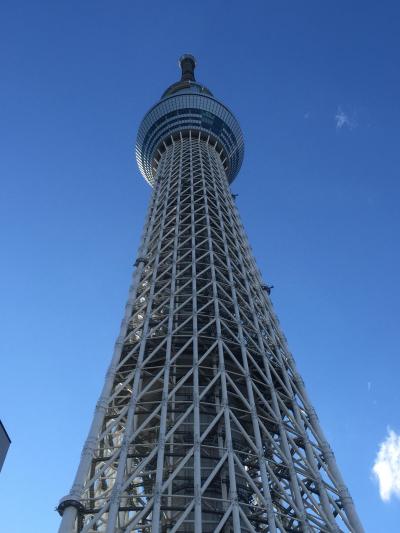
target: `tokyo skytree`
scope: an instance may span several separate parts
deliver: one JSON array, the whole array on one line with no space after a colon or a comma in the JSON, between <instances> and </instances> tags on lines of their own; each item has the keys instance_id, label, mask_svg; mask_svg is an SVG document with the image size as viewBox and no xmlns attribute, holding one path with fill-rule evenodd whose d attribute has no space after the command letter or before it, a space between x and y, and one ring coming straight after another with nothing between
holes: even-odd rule
<instances>
[{"instance_id":1,"label":"tokyo skytree","mask_svg":"<svg viewBox=\"0 0 400 533\"><path fill-rule=\"evenodd\" d=\"M195 80L195 58L189 54L180 57L181 79L169 87L142 120L137 137L136 158L140 171L153 188L121 328L70 493L62 498L57 509L62 517L59 533L265 533L364 532L356 510L297 369L270 301L270 288L261 278L242 225L230 185L239 172L244 154L243 136L238 121L227 107L213 96L209 89Z\"/></svg>"}]
</instances>

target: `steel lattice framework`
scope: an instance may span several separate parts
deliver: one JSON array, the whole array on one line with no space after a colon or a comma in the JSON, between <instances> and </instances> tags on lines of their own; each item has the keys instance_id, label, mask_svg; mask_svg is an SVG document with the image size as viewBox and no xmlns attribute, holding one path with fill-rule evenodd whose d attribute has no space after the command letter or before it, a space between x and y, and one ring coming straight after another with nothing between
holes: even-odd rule
<instances>
[{"instance_id":1,"label":"steel lattice framework","mask_svg":"<svg viewBox=\"0 0 400 533\"><path fill-rule=\"evenodd\" d=\"M315 532L363 532L353 504L295 366L249 246L228 183L234 176L225 144L210 131L192 124L164 134L150 162L154 188L121 330L71 493L58 505L63 517L59 533L193 532L198 533Z\"/></svg>"}]
</instances>

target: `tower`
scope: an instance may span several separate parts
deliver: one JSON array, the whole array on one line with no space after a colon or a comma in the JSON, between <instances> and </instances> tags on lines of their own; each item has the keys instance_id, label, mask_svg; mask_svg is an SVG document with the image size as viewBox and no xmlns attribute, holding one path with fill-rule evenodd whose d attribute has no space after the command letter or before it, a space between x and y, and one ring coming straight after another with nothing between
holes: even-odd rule
<instances>
[{"instance_id":1,"label":"tower","mask_svg":"<svg viewBox=\"0 0 400 533\"><path fill-rule=\"evenodd\" d=\"M342 532L363 533L363 529L330 448L324 436L270 302L269 287L263 283L247 241L229 186L239 171L244 152L241 128L231 111L194 79L195 59L185 54L181 59L182 79L170 86L142 120L137 138L136 157L140 170L153 189L121 329L70 494L62 499L57 509L62 516L59 533L169 533Z\"/></svg>"}]
</instances>

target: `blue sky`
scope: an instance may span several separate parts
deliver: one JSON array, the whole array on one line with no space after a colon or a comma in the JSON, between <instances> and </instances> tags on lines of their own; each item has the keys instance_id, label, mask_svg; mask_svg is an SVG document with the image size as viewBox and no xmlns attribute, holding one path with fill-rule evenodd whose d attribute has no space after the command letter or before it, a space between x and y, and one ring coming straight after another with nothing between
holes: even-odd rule
<instances>
[{"instance_id":1,"label":"blue sky","mask_svg":"<svg viewBox=\"0 0 400 533\"><path fill-rule=\"evenodd\" d=\"M382 533L398 531L400 500L382 501L372 469L378 449L389 429L400 433L399 350L399 169L400 77L398 65L400 8L397 2L235 1L108 2L99 0L82 2L3 2L0 20L1 58L0 107L1 158L0 229L1 350L0 415L13 441L0 477L0 512L3 530L12 533L27 531L46 533L56 531L59 520L53 509L70 488L120 323L150 191L137 169L133 154L136 131L145 112L178 76L177 58L185 51L198 57L197 77L234 110L242 126L247 146L244 165L232 187L259 266L266 281L275 285L272 298L292 350L367 532Z\"/></svg>"}]
</instances>

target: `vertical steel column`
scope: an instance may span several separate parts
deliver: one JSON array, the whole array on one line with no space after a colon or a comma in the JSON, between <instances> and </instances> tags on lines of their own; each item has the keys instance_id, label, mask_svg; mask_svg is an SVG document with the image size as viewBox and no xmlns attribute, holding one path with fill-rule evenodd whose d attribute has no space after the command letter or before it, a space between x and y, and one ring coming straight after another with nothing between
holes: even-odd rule
<instances>
[{"instance_id":1,"label":"vertical steel column","mask_svg":"<svg viewBox=\"0 0 400 533\"><path fill-rule=\"evenodd\" d=\"M198 150L200 159L201 160L200 146L194 145L194 140L192 143L192 132L189 133L190 144L189 148L190 152L190 186L191 206L190 213L191 217L190 221L191 225L191 242L192 250L191 257L192 263L191 267L192 283L192 302L193 324L193 400L194 407L193 426L194 462L194 497L195 501L194 505L195 509L194 514L194 533L202 533L202 516L201 493L201 475L200 438L201 430L200 426L199 385L199 377L198 336L197 309L197 284L196 279L197 275L196 258L196 236L195 213L194 188L193 155L193 147Z\"/></svg>"},{"instance_id":2,"label":"vertical steel column","mask_svg":"<svg viewBox=\"0 0 400 533\"><path fill-rule=\"evenodd\" d=\"M228 454L229 476L230 490L229 497L232 503L233 523L233 527L234 533L240 533L241 528L238 504L238 498L236 484L235 468L229 411L226 374L224 356L219 309L218 287L216 278L213 240L211 233L210 213L209 210L207 194L205 196L205 209L207 225L208 242L210 257L213 296L214 304L214 310L216 321L216 335L218 343L219 367L221 373L222 403L224 411L225 433L225 444Z\"/></svg>"},{"instance_id":3,"label":"vertical steel column","mask_svg":"<svg viewBox=\"0 0 400 533\"><path fill-rule=\"evenodd\" d=\"M282 367L284 371L286 386L290 389L293 399L292 404L298 425L301 431L304 444L310 466L317 481L319 497L320 496L323 515L332 531L339 533L340 529L335 522L331 507L320 475L312 448L307 438L300 414L298 405L295 399L295 394L292 389L292 385L290 379L287 374L285 365L283 363ZM243 241L243 245L247 248L247 256L251 257L250 249L247 238L238 215L231 199L230 198L231 210L229 214L229 220L232 227L236 225ZM257 315L254 305L254 298L250 298L249 301L252 311L254 323L257 333L259 345L262 347L263 343L260 325L260 321ZM240 260L241 271L246 285L246 289L250 295L252 294L242 255L239 248L239 240L235 242L237 254ZM270 381L271 379L269 369L265 369Z\"/></svg>"},{"instance_id":4,"label":"vertical steel column","mask_svg":"<svg viewBox=\"0 0 400 533\"><path fill-rule=\"evenodd\" d=\"M95 409L94 416L90 428L89 433L84 445L78 469L69 495L61 499L59 507L62 517L59 533L70 533L75 531L75 523L78 511L81 505L81 497L83 490L84 484L97 443L97 439L103 422L104 416L112 390L115 377L116 369L120 360L123 340L126 334L127 322L132 313L133 306L136 296L137 286L141 276L144 265L144 261L140 261L132 275L132 282L129 288L129 292L125 310L124 318L121 323L120 332L116 341L112 358L110 365L106 374L104 385ZM157 196L157 188L153 192L146 216L145 223L138 251L138 258L145 257L147 247L151 233L151 225L154 218L155 204Z\"/></svg>"},{"instance_id":5,"label":"vertical steel column","mask_svg":"<svg viewBox=\"0 0 400 533\"><path fill-rule=\"evenodd\" d=\"M257 412L251 384L251 378L248 365L243 332L240 315L232 267L230 259L230 255L233 251L229 249L225 232L224 221L221 210L218 191L216 188L216 177L212 169L211 174L218 213L222 228L222 234L227 263L232 295L232 299L234 308L234 313L238 326L241 346L240 346L245 374L247 391L249 402L249 408L251 416L259 458L261 476L263 487L263 493L266 503L266 507L268 515L268 525L271 533L276 533L276 528L273 513L273 507L263 455L261 434L257 417ZM229 194L227 180L225 184L226 177L223 171L222 176L218 176L218 180L225 188L226 202ZM211 169L212 167L210 151L208 155Z\"/></svg>"},{"instance_id":6,"label":"vertical steel column","mask_svg":"<svg viewBox=\"0 0 400 533\"><path fill-rule=\"evenodd\" d=\"M152 533L159 533L160 528L161 490L163 480L164 466L165 438L167 420L169 387L171 359L171 349L173 330L176 282L177 254L179 231L180 200L182 169L182 141L179 146L179 172L178 187L176 203L176 211L174 233L171 285L169 304L169 311L167 337L167 343L164 374L163 381L162 404L160 421L156 477L154 491L154 501L152 513ZM171 175L167 178L171 181Z\"/></svg>"},{"instance_id":7,"label":"vertical steel column","mask_svg":"<svg viewBox=\"0 0 400 533\"><path fill-rule=\"evenodd\" d=\"M148 300L146 314L143 326L143 336L141 340L137 366L132 387L132 395L129 403L127 420L125 432L120 452L116 478L112 493L110 500L110 507L107 525L106 533L113 533L115 530L115 524L118 512L120 502L122 485L131 433L132 435L134 417L139 389L139 384L141 376L141 365L143 361L146 345L146 337L148 332L154 293L154 283L156 278L157 268L159 260L159 253L162 243L162 236L163 228L162 226L160 239L157 252L154 263L153 279ZM167 202L165 202L163 210L163 220L165 219Z\"/></svg>"}]
</instances>

